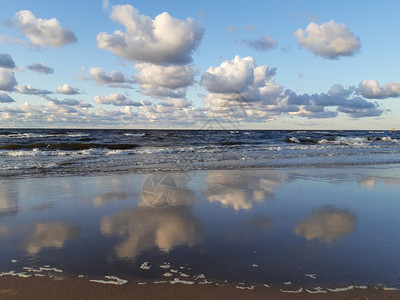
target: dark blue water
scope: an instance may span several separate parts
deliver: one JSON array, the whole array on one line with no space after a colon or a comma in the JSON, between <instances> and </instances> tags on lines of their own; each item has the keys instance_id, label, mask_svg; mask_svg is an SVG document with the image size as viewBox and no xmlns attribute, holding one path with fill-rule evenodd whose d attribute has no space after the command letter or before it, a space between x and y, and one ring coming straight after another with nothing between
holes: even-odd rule
<instances>
[{"instance_id":1,"label":"dark blue water","mask_svg":"<svg viewBox=\"0 0 400 300\"><path fill-rule=\"evenodd\" d=\"M13 176L81 174L111 172L133 172L143 170L168 170L190 172L194 170L210 169L253 168L255 167L335 166L400 163L400 132L384 131L297 131L275 130L242 130L238 131L222 130L116 130L12 129L0 129L0 176Z\"/></svg>"}]
</instances>

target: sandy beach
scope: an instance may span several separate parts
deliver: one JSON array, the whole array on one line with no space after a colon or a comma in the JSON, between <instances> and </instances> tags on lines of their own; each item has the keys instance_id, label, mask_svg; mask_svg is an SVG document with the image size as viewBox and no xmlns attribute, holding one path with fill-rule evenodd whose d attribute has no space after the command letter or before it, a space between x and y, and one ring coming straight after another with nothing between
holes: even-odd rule
<instances>
[{"instance_id":1,"label":"sandy beach","mask_svg":"<svg viewBox=\"0 0 400 300\"><path fill-rule=\"evenodd\" d=\"M300 293L293 293L283 292L277 287L273 288L259 287L252 290L240 290L234 285L217 286L213 284L205 285L191 285L151 284L141 285L130 283L123 286L115 286L101 285L80 279L75 279L55 280L40 278L30 278L26 279L16 278L2 278L0 281L0 295L1 299L360 299L395 299L399 297L400 291L386 291L381 288L355 289L343 292L329 292L322 294L313 294L305 290Z\"/></svg>"},{"instance_id":2,"label":"sandy beach","mask_svg":"<svg viewBox=\"0 0 400 300\"><path fill-rule=\"evenodd\" d=\"M400 224L396 214L400 205L398 201L399 169L395 166L372 167L212 170L205 170L188 173L139 173L81 176L64 176L1 179L0 214L0 291L2 299L78 299L218 299L356 299L393 299L399 296L400 263L397 257L400 246L397 229Z\"/></svg>"}]
</instances>

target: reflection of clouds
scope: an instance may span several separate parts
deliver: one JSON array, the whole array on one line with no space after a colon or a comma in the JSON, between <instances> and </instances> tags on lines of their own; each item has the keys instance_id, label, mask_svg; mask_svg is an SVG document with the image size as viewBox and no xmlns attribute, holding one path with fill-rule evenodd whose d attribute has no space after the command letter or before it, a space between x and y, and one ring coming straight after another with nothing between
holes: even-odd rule
<instances>
[{"instance_id":1,"label":"reflection of clouds","mask_svg":"<svg viewBox=\"0 0 400 300\"><path fill-rule=\"evenodd\" d=\"M369 189L373 188L376 184L377 182L377 178L375 177L363 177L358 181L361 186L365 188Z\"/></svg>"},{"instance_id":2,"label":"reflection of clouds","mask_svg":"<svg viewBox=\"0 0 400 300\"><path fill-rule=\"evenodd\" d=\"M72 239L77 237L80 232L80 228L71 226L61 221L46 223L37 223L31 236L26 242L25 250L31 254L36 254L43 248L49 247L62 248L64 244L68 239Z\"/></svg>"},{"instance_id":3,"label":"reflection of clouds","mask_svg":"<svg viewBox=\"0 0 400 300\"><path fill-rule=\"evenodd\" d=\"M358 181L361 186L366 188L371 189L379 182L383 182L385 185L396 186L400 185L400 178L394 177L375 177L377 176L369 177L364 176Z\"/></svg>"},{"instance_id":4,"label":"reflection of clouds","mask_svg":"<svg viewBox=\"0 0 400 300\"><path fill-rule=\"evenodd\" d=\"M261 202L274 195L274 189L283 182L284 178L280 173L264 172L257 175L255 170L239 170L227 171L225 170L221 172L213 171L208 173L207 181L210 188L203 192L210 202L220 202L223 206L232 207L236 210L248 210L252 208L254 203Z\"/></svg>"},{"instance_id":5,"label":"reflection of clouds","mask_svg":"<svg viewBox=\"0 0 400 300\"><path fill-rule=\"evenodd\" d=\"M157 209L142 207L138 207L114 216L105 216L102 221L101 225L101 229L103 233L108 235L115 234L123 236L128 236L127 240L115 247L115 252L118 257L126 257L133 258L139 254L144 250L157 246L162 250L167 252L178 246L183 245L193 246L201 242L203 238L202 226L200 222L188 206L176 206L174 207L168 207Z\"/></svg>"},{"instance_id":6,"label":"reflection of clouds","mask_svg":"<svg viewBox=\"0 0 400 300\"><path fill-rule=\"evenodd\" d=\"M298 235L303 235L308 240L317 239L321 239L327 243L331 243L335 240L341 239L344 235L348 234L355 230L357 223L357 218L355 214L347 210L340 210L333 207L324 207L314 211L306 218L298 223L293 232Z\"/></svg>"},{"instance_id":7,"label":"reflection of clouds","mask_svg":"<svg viewBox=\"0 0 400 300\"><path fill-rule=\"evenodd\" d=\"M106 202L113 201L117 201L124 200L127 198L127 194L123 192L119 192L115 193L104 193L97 196L93 199L94 206L98 207L103 206Z\"/></svg>"},{"instance_id":8,"label":"reflection of clouds","mask_svg":"<svg viewBox=\"0 0 400 300\"><path fill-rule=\"evenodd\" d=\"M16 214L18 210L18 192L16 188L14 188L14 184L10 181L2 181L4 182L0 182L0 218L3 216L8 216Z\"/></svg>"}]
</instances>

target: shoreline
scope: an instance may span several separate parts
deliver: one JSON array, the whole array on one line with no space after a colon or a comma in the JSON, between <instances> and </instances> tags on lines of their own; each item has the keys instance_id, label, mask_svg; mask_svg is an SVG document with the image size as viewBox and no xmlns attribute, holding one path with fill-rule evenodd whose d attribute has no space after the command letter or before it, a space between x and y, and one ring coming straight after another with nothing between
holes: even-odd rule
<instances>
[{"instance_id":1,"label":"shoreline","mask_svg":"<svg viewBox=\"0 0 400 300\"><path fill-rule=\"evenodd\" d=\"M164 283L157 283L140 280L128 282L122 285L106 284L91 282L86 278L56 277L52 278L46 277L35 277L23 278L4 276L0 278L0 295L1 299L93 299L197 299L273 299L391 299L400 297L400 289L388 289L381 286L352 286L334 291L326 287L307 288L296 286L292 287L284 286L274 286L270 287L262 286L253 287L227 283L190 284L180 283L172 284L168 282Z\"/></svg>"}]
</instances>

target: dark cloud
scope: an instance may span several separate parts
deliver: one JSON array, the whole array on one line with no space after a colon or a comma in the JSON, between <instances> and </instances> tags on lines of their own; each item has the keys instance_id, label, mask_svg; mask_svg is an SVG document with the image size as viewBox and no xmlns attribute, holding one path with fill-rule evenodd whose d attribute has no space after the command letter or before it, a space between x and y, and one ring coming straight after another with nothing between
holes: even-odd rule
<instances>
[{"instance_id":1,"label":"dark cloud","mask_svg":"<svg viewBox=\"0 0 400 300\"><path fill-rule=\"evenodd\" d=\"M16 91L23 94L36 95L40 96L52 94L52 92L50 91L36 88L30 85L25 85L23 86L19 85L16 87Z\"/></svg>"},{"instance_id":2,"label":"dark cloud","mask_svg":"<svg viewBox=\"0 0 400 300\"><path fill-rule=\"evenodd\" d=\"M4 68L13 69L15 68L15 63L12 58L10 54L4 53L0 53L0 68Z\"/></svg>"},{"instance_id":3,"label":"dark cloud","mask_svg":"<svg viewBox=\"0 0 400 300\"><path fill-rule=\"evenodd\" d=\"M271 49L275 48L278 44L276 40L271 37L267 35L261 35L263 36L257 39L242 39L237 41L237 43L244 45L252 49L260 52L264 52Z\"/></svg>"},{"instance_id":4,"label":"dark cloud","mask_svg":"<svg viewBox=\"0 0 400 300\"><path fill-rule=\"evenodd\" d=\"M0 67L0 91L12 91L14 90L16 85L17 85L17 82L14 76L14 72L10 71L12 70L5 69L1 69Z\"/></svg>"},{"instance_id":5,"label":"dark cloud","mask_svg":"<svg viewBox=\"0 0 400 300\"><path fill-rule=\"evenodd\" d=\"M54 69L45 65L43 62L39 62L41 63L37 63L27 66L28 69L38 73L45 74L49 74L54 73Z\"/></svg>"},{"instance_id":6,"label":"dark cloud","mask_svg":"<svg viewBox=\"0 0 400 300\"><path fill-rule=\"evenodd\" d=\"M7 93L1 92L0 93L0 103L8 103L15 102L15 100L10 97Z\"/></svg>"},{"instance_id":7,"label":"dark cloud","mask_svg":"<svg viewBox=\"0 0 400 300\"><path fill-rule=\"evenodd\" d=\"M116 93L112 93L107 96L95 96L94 98L94 102L101 104L111 105L118 106L136 106L138 107L143 105L139 102L133 102L132 100L121 94Z\"/></svg>"}]
</instances>

